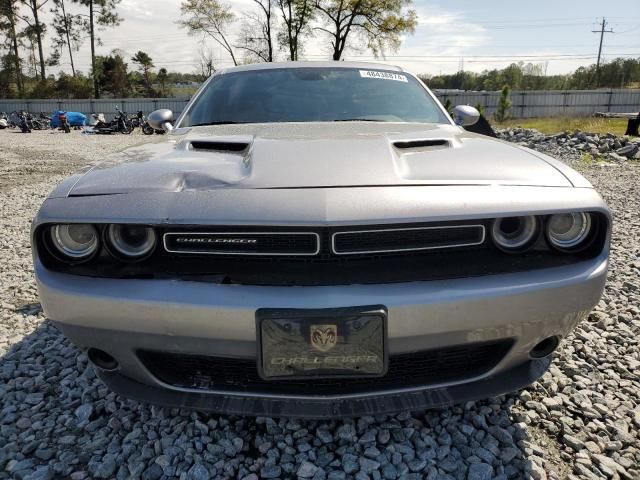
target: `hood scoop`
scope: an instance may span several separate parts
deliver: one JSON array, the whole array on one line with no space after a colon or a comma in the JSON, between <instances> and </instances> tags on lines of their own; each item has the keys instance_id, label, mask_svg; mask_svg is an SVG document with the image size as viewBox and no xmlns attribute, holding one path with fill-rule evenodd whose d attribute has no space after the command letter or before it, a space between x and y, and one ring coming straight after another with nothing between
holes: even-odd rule
<instances>
[{"instance_id":1,"label":"hood scoop","mask_svg":"<svg viewBox=\"0 0 640 480\"><path fill-rule=\"evenodd\" d=\"M194 140L189 142L186 150L201 152L215 152L238 153L243 153L249 148L249 142L232 141Z\"/></svg>"},{"instance_id":2,"label":"hood scoop","mask_svg":"<svg viewBox=\"0 0 640 480\"><path fill-rule=\"evenodd\" d=\"M405 151L417 150L421 151L428 150L440 150L445 149L451 147L450 141L443 139L414 139L416 140L397 141L393 142L393 146L397 149Z\"/></svg>"}]
</instances>

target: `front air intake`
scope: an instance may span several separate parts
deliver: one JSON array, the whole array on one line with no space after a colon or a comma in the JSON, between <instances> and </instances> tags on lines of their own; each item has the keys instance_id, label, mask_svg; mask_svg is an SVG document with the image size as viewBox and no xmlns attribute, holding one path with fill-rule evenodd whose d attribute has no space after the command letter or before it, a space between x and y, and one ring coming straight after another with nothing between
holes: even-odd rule
<instances>
[{"instance_id":1,"label":"front air intake","mask_svg":"<svg viewBox=\"0 0 640 480\"><path fill-rule=\"evenodd\" d=\"M234 152L238 153L244 151L248 148L249 144L245 142L200 141L191 141L187 150L196 151L227 152Z\"/></svg>"},{"instance_id":2,"label":"front air intake","mask_svg":"<svg viewBox=\"0 0 640 480\"><path fill-rule=\"evenodd\" d=\"M448 148L450 145L449 141L442 139L421 139L419 140L399 141L393 143L394 147L401 150L414 149L439 149Z\"/></svg>"}]
</instances>

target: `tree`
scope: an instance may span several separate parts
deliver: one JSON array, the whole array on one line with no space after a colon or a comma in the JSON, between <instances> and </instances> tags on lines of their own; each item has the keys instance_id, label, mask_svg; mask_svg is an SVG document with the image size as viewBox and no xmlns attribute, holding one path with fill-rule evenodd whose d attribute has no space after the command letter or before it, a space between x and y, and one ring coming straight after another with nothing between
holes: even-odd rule
<instances>
[{"instance_id":1,"label":"tree","mask_svg":"<svg viewBox=\"0 0 640 480\"><path fill-rule=\"evenodd\" d=\"M148 97L153 97L155 93L153 89L151 74L151 70L154 66L153 62L150 56L146 53L142 51L138 51L132 58L132 61L138 65L142 73L143 77L143 82L142 82Z\"/></svg>"},{"instance_id":2,"label":"tree","mask_svg":"<svg viewBox=\"0 0 640 480\"><path fill-rule=\"evenodd\" d=\"M18 36L16 28L17 18L17 0L0 0L0 20L1 18L0 28L6 32L7 41L8 39L11 53L5 57L5 71L8 65L13 66L13 74L18 92L21 97L24 95L24 86L21 67L21 58L19 52L19 47Z\"/></svg>"},{"instance_id":3,"label":"tree","mask_svg":"<svg viewBox=\"0 0 640 480\"><path fill-rule=\"evenodd\" d=\"M157 75L157 79L160 84L161 92L162 97L166 96L166 88L165 90L166 82L168 77L168 73L167 69L163 67L164 68L160 68Z\"/></svg>"},{"instance_id":4,"label":"tree","mask_svg":"<svg viewBox=\"0 0 640 480\"><path fill-rule=\"evenodd\" d=\"M96 56L95 51L95 44L101 40L95 36L96 25L104 27L116 26L120 24L122 20L117 14L116 9L121 0L74 0L72 1L88 8L88 20L86 23L86 29L89 33L91 46L91 55L92 73L94 88L94 94L95 98L100 98L99 81L98 81Z\"/></svg>"},{"instance_id":5,"label":"tree","mask_svg":"<svg viewBox=\"0 0 640 480\"><path fill-rule=\"evenodd\" d=\"M209 36L225 50L230 56L235 66L238 65L233 47L228 40L228 29L235 20L235 16L231 9L231 6L219 0L184 0L181 5L181 11L182 19L176 22L182 27L187 29L189 34L196 35Z\"/></svg>"},{"instance_id":6,"label":"tree","mask_svg":"<svg viewBox=\"0 0 640 480\"><path fill-rule=\"evenodd\" d=\"M237 48L243 49L254 56L261 61L270 62L274 61L273 28L273 4L274 0L253 0L258 7L258 12L246 13L240 36L240 43Z\"/></svg>"},{"instance_id":7,"label":"tree","mask_svg":"<svg viewBox=\"0 0 640 480\"><path fill-rule=\"evenodd\" d=\"M502 89L500 98L498 103L498 107L495 114L495 118L498 122L502 123L507 119L509 115L509 111L512 105L512 102L510 98L510 87L506 84Z\"/></svg>"},{"instance_id":8,"label":"tree","mask_svg":"<svg viewBox=\"0 0 640 480\"><path fill-rule=\"evenodd\" d=\"M128 76L127 66L121 53L115 51L109 56L96 58L96 64L98 75L99 88L117 98L121 98L129 96L130 90L130 84Z\"/></svg>"},{"instance_id":9,"label":"tree","mask_svg":"<svg viewBox=\"0 0 640 480\"><path fill-rule=\"evenodd\" d=\"M276 0L284 23L284 29L279 36L280 45L289 51L289 58L292 62L298 60L299 55L301 48L301 41L308 28L309 23L312 18L314 10L313 0Z\"/></svg>"},{"instance_id":10,"label":"tree","mask_svg":"<svg viewBox=\"0 0 640 480\"><path fill-rule=\"evenodd\" d=\"M42 38L46 29L46 24L41 23L39 17L39 12L44 5L49 1L47 0L43 0L39 3L38 0L21 0L23 4L27 6L30 11L32 18L25 16L20 16L27 24L30 30L29 34L35 38L37 43L38 49L40 68L40 77L42 80L46 80L45 63L45 59L43 49L43 43Z\"/></svg>"},{"instance_id":11,"label":"tree","mask_svg":"<svg viewBox=\"0 0 640 480\"><path fill-rule=\"evenodd\" d=\"M73 76L76 76L75 63L74 64L73 51L79 50L83 40L83 31L87 31L87 25L81 15L76 15L68 13L66 7L65 0L53 0L53 7L50 12L54 14L52 22L52 26L56 34L53 40L53 52L52 56L59 59L62 54L62 50L66 47L68 52Z\"/></svg>"},{"instance_id":12,"label":"tree","mask_svg":"<svg viewBox=\"0 0 640 480\"><path fill-rule=\"evenodd\" d=\"M340 60L349 39L352 33L364 39L369 49L376 55L383 55L386 50L398 51L401 41L401 35L413 32L417 23L417 16L415 11L405 9L411 4L411 0L316 0L316 9L324 15L325 27L315 27L320 31L327 33L331 38L331 42L333 49L333 60Z\"/></svg>"},{"instance_id":13,"label":"tree","mask_svg":"<svg viewBox=\"0 0 640 480\"><path fill-rule=\"evenodd\" d=\"M82 99L86 98L90 98L93 88L92 81L88 78L80 73L79 72L72 76L61 72L55 86L55 96L58 98Z\"/></svg>"},{"instance_id":14,"label":"tree","mask_svg":"<svg viewBox=\"0 0 640 480\"><path fill-rule=\"evenodd\" d=\"M214 62L213 51L209 48L206 47L206 45L202 44L199 50L199 63L200 73L203 79L209 78L215 71Z\"/></svg>"}]
</instances>

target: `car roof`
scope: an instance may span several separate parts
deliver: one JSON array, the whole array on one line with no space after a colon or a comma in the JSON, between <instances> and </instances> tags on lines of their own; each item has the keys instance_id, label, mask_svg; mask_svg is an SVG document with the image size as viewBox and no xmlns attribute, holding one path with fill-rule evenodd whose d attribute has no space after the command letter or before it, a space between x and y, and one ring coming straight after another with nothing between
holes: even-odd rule
<instances>
[{"instance_id":1,"label":"car roof","mask_svg":"<svg viewBox=\"0 0 640 480\"><path fill-rule=\"evenodd\" d=\"M370 69L405 72L402 68L397 66L371 62L332 61L290 61L288 62L266 62L242 65L218 71L215 75L236 72L259 70L279 69L300 68L347 68Z\"/></svg>"}]
</instances>

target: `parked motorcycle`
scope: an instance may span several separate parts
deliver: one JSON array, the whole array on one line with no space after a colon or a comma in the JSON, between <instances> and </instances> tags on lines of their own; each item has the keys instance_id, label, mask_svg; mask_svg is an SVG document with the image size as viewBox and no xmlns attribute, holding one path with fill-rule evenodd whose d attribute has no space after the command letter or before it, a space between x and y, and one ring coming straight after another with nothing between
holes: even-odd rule
<instances>
[{"instance_id":1,"label":"parked motorcycle","mask_svg":"<svg viewBox=\"0 0 640 480\"><path fill-rule=\"evenodd\" d=\"M149 124L146 119L146 117L142 111L138 111L136 116L133 118L131 120L134 128L140 127L143 134L146 135L153 135L154 130Z\"/></svg>"},{"instance_id":2,"label":"parked motorcycle","mask_svg":"<svg viewBox=\"0 0 640 480\"><path fill-rule=\"evenodd\" d=\"M127 116L126 112L121 111L119 107L117 106L115 107L117 113L116 117L112 123L115 123L116 129L119 132L123 134L131 134L133 130L133 125L131 121Z\"/></svg>"},{"instance_id":3,"label":"parked motorcycle","mask_svg":"<svg viewBox=\"0 0 640 480\"><path fill-rule=\"evenodd\" d=\"M93 133L106 135L118 133L129 134L133 131L133 125L126 113L121 111L118 106L116 108L116 117L110 122L106 122L103 114L92 114L89 122L89 126L93 126Z\"/></svg>"},{"instance_id":4,"label":"parked motorcycle","mask_svg":"<svg viewBox=\"0 0 640 480\"><path fill-rule=\"evenodd\" d=\"M13 111L8 117L9 125L10 128L16 128L19 126L20 120L19 115L17 111Z\"/></svg>"},{"instance_id":5,"label":"parked motorcycle","mask_svg":"<svg viewBox=\"0 0 640 480\"><path fill-rule=\"evenodd\" d=\"M25 112L19 112L18 114L17 112L18 119L18 123L17 125L20 129L22 133L30 133L32 132L31 123L28 118L28 114Z\"/></svg>"},{"instance_id":6,"label":"parked motorcycle","mask_svg":"<svg viewBox=\"0 0 640 480\"><path fill-rule=\"evenodd\" d=\"M47 115L43 112L40 112L38 119L45 127L46 128L52 128L51 123L52 117Z\"/></svg>"}]
</instances>

